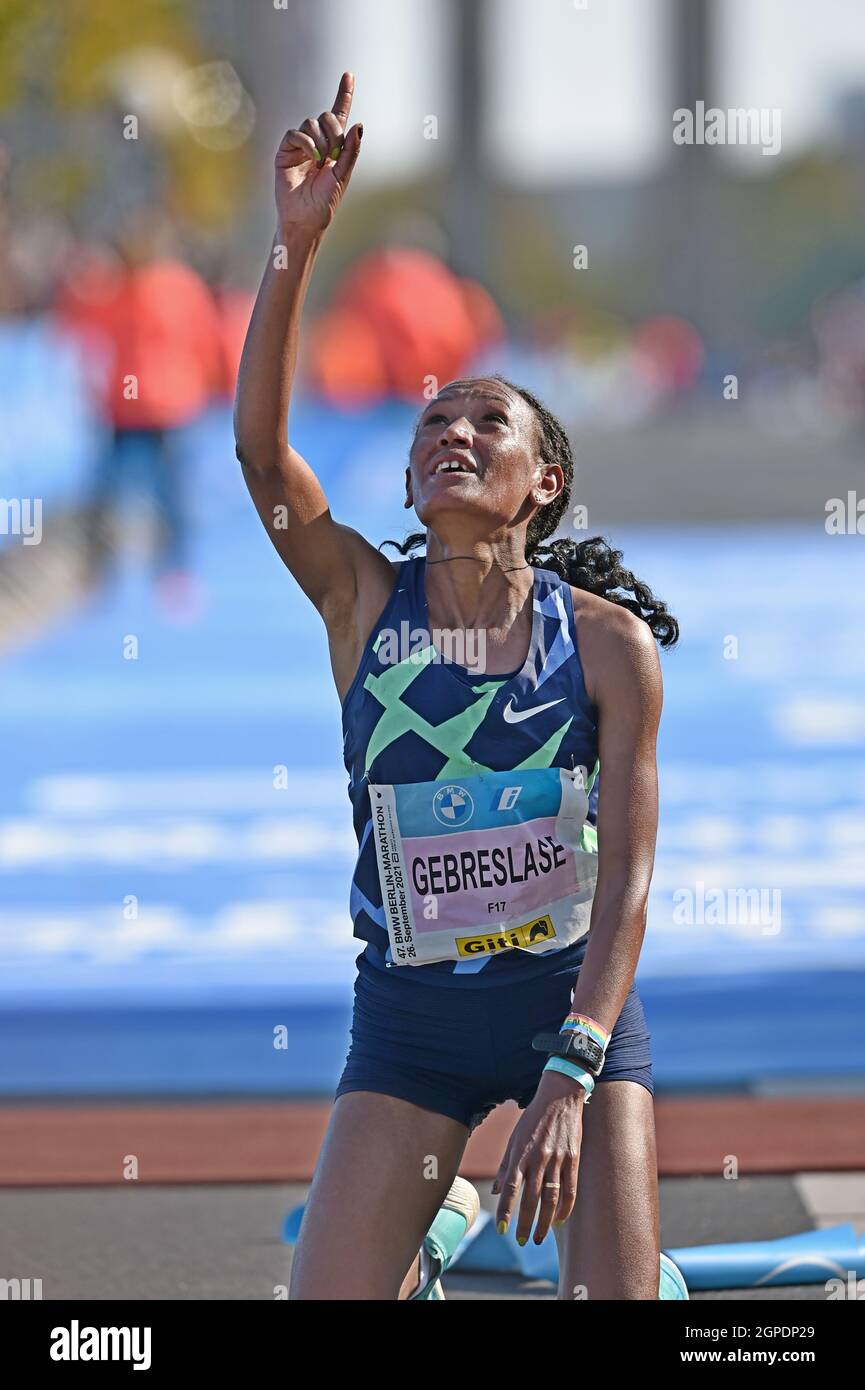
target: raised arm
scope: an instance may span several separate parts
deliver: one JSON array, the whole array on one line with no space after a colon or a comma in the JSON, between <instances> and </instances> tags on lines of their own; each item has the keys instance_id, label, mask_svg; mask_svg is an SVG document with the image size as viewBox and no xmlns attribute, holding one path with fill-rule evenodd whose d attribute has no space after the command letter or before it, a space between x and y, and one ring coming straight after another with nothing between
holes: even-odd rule
<instances>
[{"instance_id":1,"label":"raised arm","mask_svg":"<svg viewBox=\"0 0 865 1390\"><path fill-rule=\"evenodd\" d=\"M333 521L323 489L311 468L289 442L288 413L296 368L302 308L318 250L348 185L359 151L363 126L356 124L344 134L354 90L353 74L345 72L332 109L286 132L275 158L277 229L250 323L239 368L234 418L236 449L252 499L277 552L327 623L333 652L335 636L354 632L358 592L372 575L384 584L393 573L388 561L356 531ZM342 654L350 670L352 650Z\"/></svg>"}]
</instances>

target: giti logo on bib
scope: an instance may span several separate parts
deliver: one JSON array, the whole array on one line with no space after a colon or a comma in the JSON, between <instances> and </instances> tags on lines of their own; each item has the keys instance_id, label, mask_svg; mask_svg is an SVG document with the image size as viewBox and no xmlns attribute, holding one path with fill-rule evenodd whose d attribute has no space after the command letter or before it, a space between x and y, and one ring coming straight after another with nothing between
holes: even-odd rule
<instances>
[{"instance_id":1,"label":"giti logo on bib","mask_svg":"<svg viewBox=\"0 0 865 1390\"><path fill-rule=\"evenodd\" d=\"M549 941L556 935L550 916L544 916L522 926L512 928L506 933L490 934L480 937L458 937L456 943L461 957L470 957L515 948L528 948L542 941Z\"/></svg>"}]
</instances>

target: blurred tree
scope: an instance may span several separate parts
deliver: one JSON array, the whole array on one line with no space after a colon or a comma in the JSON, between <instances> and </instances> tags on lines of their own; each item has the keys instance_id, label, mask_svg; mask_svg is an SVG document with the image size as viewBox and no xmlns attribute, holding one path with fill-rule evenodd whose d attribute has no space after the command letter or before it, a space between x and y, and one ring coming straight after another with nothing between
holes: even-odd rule
<instances>
[{"instance_id":1,"label":"blurred tree","mask_svg":"<svg viewBox=\"0 0 865 1390\"><path fill-rule=\"evenodd\" d=\"M245 186L243 144L254 122L254 109L229 63L209 62L188 0L136 0L134 8L103 0L0 0L0 108L13 156L27 163L13 189L26 211L50 210L77 217L85 226L93 209L110 207L122 188L126 201L160 196L173 214L199 227L230 226ZM129 117L136 117L138 125L131 139Z\"/></svg>"},{"instance_id":2,"label":"blurred tree","mask_svg":"<svg viewBox=\"0 0 865 1390\"><path fill-rule=\"evenodd\" d=\"M34 88L44 90L60 109L91 104L104 96L103 82L106 65L118 55L148 45L163 46L192 60L196 53L195 40L188 23L188 7L183 0L137 0L133 11L108 0L64 0L59 6L55 0L0 0L0 110L23 100Z\"/></svg>"}]
</instances>

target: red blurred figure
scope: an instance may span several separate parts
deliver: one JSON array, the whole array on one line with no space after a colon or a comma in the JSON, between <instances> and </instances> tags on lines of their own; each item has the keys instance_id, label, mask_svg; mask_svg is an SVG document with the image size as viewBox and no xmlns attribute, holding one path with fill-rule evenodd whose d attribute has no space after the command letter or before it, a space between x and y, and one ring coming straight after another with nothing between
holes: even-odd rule
<instances>
[{"instance_id":1,"label":"red blurred figure","mask_svg":"<svg viewBox=\"0 0 865 1390\"><path fill-rule=\"evenodd\" d=\"M197 273L159 246L161 223L141 214L119 237L117 255L108 248L84 254L59 291L55 308L60 323L79 337L91 366L91 383L99 410L112 430L110 446L98 463L93 486L91 521L88 531L88 560L91 574L102 570L106 557L104 515L129 470L131 456L137 452L146 462L146 476L160 515L161 533L159 564L162 591L176 601L189 587L180 457L175 432L198 417L214 395L226 391L222 324L211 294Z\"/></svg>"},{"instance_id":2,"label":"red blurred figure","mask_svg":"<svg viewBox=\"0 0 865 1390\"><path fill-rule=\"evenodd\" d=\"M254 304L255 296L248 291L216 285L213 290L219 323L219 341L221 358L219 395L227 400L233 402L237 381L237 375L242 351Z\"/></svg>"},{"instance_id":3,"label":"red blurred figure","mask_svg":"<svg viewBox=\"0 0 865 1390\"><path fill-rule=\"evenodd\" d=\"M312 331L306 366L313 388L336 406L371 403L390 393L417 402L431 376L440 384L465 372L479 349L504 337L504 324L493 299L479 283L459 278L435 256L424 250L393 248L367 254L352 267L334 293L330 307L318 319Z\"/></svg>"},{"instance_id":4,"label":"red blurred figure","mask_svg":"<svg viewBox=\"0 0 865 1390\"><path fill-rule=\"evenodd\" d=\"M696 329L684 319L674 316L660 316L645 321L634 330L632 345L637 354L639 367L652 384L670 392L686 390L698 380L703 367L704 351L702 340Z\"/></svg>"}]
</instances>

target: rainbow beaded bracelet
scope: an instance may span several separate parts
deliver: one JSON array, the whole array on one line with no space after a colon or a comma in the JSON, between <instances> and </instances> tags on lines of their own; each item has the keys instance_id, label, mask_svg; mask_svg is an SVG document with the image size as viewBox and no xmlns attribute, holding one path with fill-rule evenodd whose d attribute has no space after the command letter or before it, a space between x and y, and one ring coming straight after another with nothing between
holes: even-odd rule
<instances>
[{"instance_id":1,"label":"rainbow beaded bracelet","mask_svg":"<svg viewBox=\"0 0 865 1390\"><path fill-rule=\"evenodd\" d=\"M566 1018L560 1028L560 1032L575 1031L584 1032L606 1051L611 1035L595 1020L588 1016L580 1013L572 1012Z\"/></svg>"}]
</instances>

